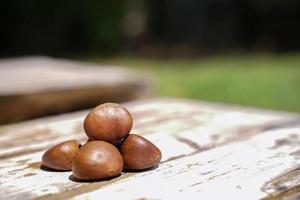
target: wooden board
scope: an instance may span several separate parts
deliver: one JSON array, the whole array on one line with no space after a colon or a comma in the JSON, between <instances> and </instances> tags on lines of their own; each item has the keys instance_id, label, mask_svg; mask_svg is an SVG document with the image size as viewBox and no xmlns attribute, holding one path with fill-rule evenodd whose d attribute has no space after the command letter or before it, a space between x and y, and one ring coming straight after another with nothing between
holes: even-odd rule
<instances>
[{"instance_id":1,"label":"wooden board","mask_svg":"<svg viewBox=\"0 0 300 200\"><path fill-rule=\"evenodd\" d=\"M24 57L26 58L6 59L0 60L0 123L18 120L51 114L59 113L91 107L105 101L114 101L119 102L131 100L148 95L150 91L149 88L149 80L134 72L119 67L107 66L99 66L91 64L62 59L57 59L45 57Z\"/></svg>"},{"instance_id":2,"label":"wooden board","mask_svg":"<svg viewBox=\"0 0 300 200\"><path fill-rule=\"evenodd\" d=\"M84 143L87 139L82 128L82 122L87 111L78 112L25 122L0 128L0 199L147 199L262 199L280 199L284 197L288 199L297 199L300 186L300 116L296 114L269 111L203 102L163 98L131 102L124 105L133 113L134 123L133 132L144 136L153 142L162 150L163 158L159 167L153 170L136 173L124 173L119 177L109 180L94 182L74 182L70 172L52 172L41 170L40 165L41 156L46 149L55 144L71 138L77 139Z\"/></svg>"}]
</instances>

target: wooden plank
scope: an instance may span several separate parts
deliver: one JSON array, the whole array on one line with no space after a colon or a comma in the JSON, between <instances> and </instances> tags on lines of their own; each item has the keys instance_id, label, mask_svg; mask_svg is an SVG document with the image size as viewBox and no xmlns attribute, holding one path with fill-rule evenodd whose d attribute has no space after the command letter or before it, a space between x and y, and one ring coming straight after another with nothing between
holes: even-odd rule
<instances>
[{"instance_id":1,"label":"wooden plank","mask_svg":"<svg viewBox=\"0 0 300 200\"><path fill-rule=\"evenodd\" d=\"M63 59L57 59L45 57L24 57L26 58L6 59L0 60L0 109L1 113L0 118L0 123L46 115L65 112L84 108L88 108L101 102L110 101L120 102L134 99L146 96L150 94L149 85L149 80L135 73L135 72L118 67L110 66L100 66Z\"/></svg>"},{"instance_id":2,"label":"wooden plank","mask_svg":"<svg viewBox=\"0 0 300 200\"><path fill-rule=\"evenodd\" d=\"M275 195L300 184L300 176L299 169L294 167L300 164L299 158L295 158L294 153L300 151L300 123L299 128L273 131L266 132L247 141L235 143L217 148L204 152L196 152L183 158L164 163L154 171L136 174L124 180L114 183L107 187L77 196L75 199L96 199L100 197L115 199L125 198L126 199L138 199L142 198L157 199L196 199L203 197L210 199L259 199L271 195ZM72 197L72 192L66 192L57 196ZM286 141L286 144L278 144L278 141ZM278 178L279 174L285 174L283 178ZM57 198L54 196L47 199L52 199Z\"/></svg>"},{"instance_id":3,"label":"wooden plank","mask_svg":"<svg viewBox=\"0 0 300 200\"><path fill-rule=\"evenodd\" d=\"M0 128L0 198L11 199L23 198L58 199L76 198L81 199L99 199L99 197L111 198L136 199L148 198L153 199L170 199L178 197L192 198L197 197L215 198L220 197L240 197L252 199L282 195L291 189L296 187L300 181L297 169L299 162L300 140L300 116L295 114L258 110L211 103L172 99L159 99L144 100L129 103L125 106L132 112L134 119L134 125L133 132L144 136L156 144L163 152L162 164L155 170L138 173L125 173L114 179L97 182L72 182L71 172L54 173L39 169L41 156L48 147L58 142L71 138L76 138L83 142L87 140L82 129L82 121L86 111L30 121ZM289 178L292 174L293 179Z\"/></svg>"}]
</instances>

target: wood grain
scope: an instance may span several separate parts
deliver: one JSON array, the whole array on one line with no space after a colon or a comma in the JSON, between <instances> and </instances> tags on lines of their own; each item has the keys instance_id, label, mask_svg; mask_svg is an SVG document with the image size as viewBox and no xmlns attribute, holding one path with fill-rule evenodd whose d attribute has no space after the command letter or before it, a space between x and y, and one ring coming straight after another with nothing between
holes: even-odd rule
<instances>
[{"instance_id":1,"label":"wood grain","mask_svg":"<svg viewBox=\"0 0 300 200\"><path fill-rule=\"evenodd\" d=\"M124 173L117 178L98 182L76 182L72 179L71 172L56 173L40 169L41 156L46 149L55 144L64 140L73 138L85 142L87 138L83 133L82 124L86 111L79 112L41 119L0 127L0 199L33 199L65 199L69 198L82 199L121 199L179 199L183 198L196 199L200 197L211 198L238 198L249 199L272 198L295 195L300 181L299 169L300 147L300 116L296 114L269 111L203 102L163 98L152 99L130 102L125 105L133 115L134 121L133 132L144 136L155 144L161 149L163 156L160 166L154 170L138 173Z\"/></svg>"}]
</instances>

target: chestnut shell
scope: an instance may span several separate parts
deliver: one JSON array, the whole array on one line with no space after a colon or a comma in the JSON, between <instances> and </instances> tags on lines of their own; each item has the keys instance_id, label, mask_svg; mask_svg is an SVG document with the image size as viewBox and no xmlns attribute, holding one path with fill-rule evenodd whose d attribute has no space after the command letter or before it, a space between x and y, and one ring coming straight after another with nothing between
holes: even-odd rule
<instances>
[{"instance_id":1,"label":"chestnut shell","mask_svg":"<svg viewBox=\"0 0 300 200\"><path fill-rule=\"evenodd\" d=\"M58 170L67 171L72 169L72 161L77 152L79 148L80 144L78 141L74 140L70 140L56 145L52 147L45 152L42 157L42 165L52 169Z\"/></svg>"},{"instance_id":2,"label":"chestnut shell","mask_svg":"<svg viewBox=\"0 0 300 200\"><path fill-rule=\"evenodd\" d=\"M130 134L124 141L120 149L124 162L124 167L129 170L141 170L150 168L155 166L158 165L162 157L161 152L155 145L148 140L138 135L132 134Z\"/></svg>"},{"instance_id":3,"label":"chestnut shell","mask_svg":"<svg viewBox=\"0 0 300 200\"><path fill-rule=\"evenodd\" d=\"M122 106L118 104L114 103L105 103L96 107L89 112L84 121L84 129L88 137L94 140L100 140L108 142L114 144L118 141L127 136L131 130L133 122L132 117L128 110Z\"/></svg>"},{"instance_id":4,"label":"chestnut shell","mask_svg":"<svg viewBox=\"0 0 300 200\"><path fill-rule=\"evenodd\" d=\"M102 141L91 141L82 146L74 158L72 167L73 175L76 178L80 180L93 180L100 179L117 176L122 172L123 168L123 159L119 151L116 147L109 143Z\"/></svg>"}]
</instances>

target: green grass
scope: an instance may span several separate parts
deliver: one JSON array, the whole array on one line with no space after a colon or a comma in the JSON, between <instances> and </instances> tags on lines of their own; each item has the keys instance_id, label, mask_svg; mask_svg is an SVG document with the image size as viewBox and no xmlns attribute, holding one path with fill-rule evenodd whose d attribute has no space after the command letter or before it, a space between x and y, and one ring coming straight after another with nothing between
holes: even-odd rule
<instances>
[{"instance_id":1,"label":"green grass","mask_svg":"<svg viewBox=\"0 0 300 200\"><path fill-rule=\"evenodd\" d=\"M90 59L100 63L104 63L121 65L139 70L147 73L154 78L154 90L157 95L182 97L196 99L222 102L260 107L281 110L296 112L300 112L300 54L290 54L288 55L255 55L211 57L207 58L188 60L170 60L150 59L135 57L118 57L107 59Z\"/></svg>"}]
</instances>

